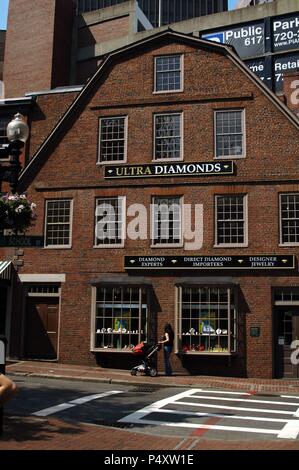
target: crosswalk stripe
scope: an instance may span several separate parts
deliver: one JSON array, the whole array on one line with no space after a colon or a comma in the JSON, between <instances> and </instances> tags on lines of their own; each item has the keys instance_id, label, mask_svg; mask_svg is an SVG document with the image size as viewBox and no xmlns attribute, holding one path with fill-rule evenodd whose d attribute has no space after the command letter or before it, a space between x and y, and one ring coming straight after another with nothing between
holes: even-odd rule
<instances>
[{"instance_id":1,"label":"crosswalk stripe","mask_svg":"<svg viewBox=\"0 0 299 470\"><path fill-rule=\"evenodd\" d=\"M267 409L252 408L246 407L238 407L222 405L218 405L202 403L179 402L175 402L176 405L181 404L189 406L200 406L208 408L228 409L246 411L251 411L261 413L265 413L284 414L291 415L295 414L293 412L277 410Z\"/></svg>"},{"instance_id":2,"label":"crosswalk stripe","mask_svg":"<svg viewBox=\"0 0 299 470\"><path fill-rule=\"evenodd\" d=\"M299 433L299 420L290 420L279 433L277 437L279 438L292 439L296 439Z\"/></svg>"},{"instance_id":3,"label":"crosswalk stripe","mask_svg":"<svg viewBox=\"0 0 299 470\"><path fill-rule=\"evenodd\" d=\"M252 396L252 394L251 393L243 392L233 392L229 391L215 390L201 390L200 392L198 391L195 393L202 393L200 394L206 393L221 394L230 395L247 396Z\"/></svg>"},{"instance_id":4,"label":"crosswalk stripe","mask_svg":"<svg viewBox=\"0 0 299 470\"><path fill-rule=\"evenodd\" d=\"M271 422L287 423L290 421L287 419L280 419L272 418L258 417L246 416L232 415L212 413L196 412L180 411L176 410L158 409L160 410L153 409L152 413L162 413L175 414L191 416L204 417L218 417L224 419L250 420L256 421Z\"/></svg>"},{"instance_id":5,"label":"crosswalk stripe","mask_svg":"<svg viewBox=\"0 0 299 470\"><path fill-rule=\"evenodd\" d=\"M272 401L251 399L251 400L239 398L228 398L222 397L204 396L200 396L192 395L191 399L192 398L197 399L211 400L228 401L240 402L255 403L270 404L275 405L294 406L298 407L298 403L290 402Z\"/></svg>"},{"instance_id":6,"label":"crosswalk stripe","mask_svg":"<svg viewBox=\"0 0 299 470\"><path fill-rule=\"evenodd\" d=\"M144 424L157 425L171 427L191 428L202 429L214 430L229 431L233 431L253 433L258 433L278 435L279 430L266 429L260 428L255 428L241 427L231 426L209 425L193 423L172 423L161 421L157 421L145 419L140 420L140 424Z\"/></svg>"},{"instance_id":7,"label":"crosswalk stripe","mask_svg":"<svg viewBox=\"0 0 299 470\"><path fill-rule=\"evenodd\" d=\"M32 415L42 417L48 416L52 414L59 413L57 412L63 411L67 409L75 407L75 405L67 403L63 403L58 405L41 410L37 412L32 413Z\"/></svg>"},{"instance_id":8,"label":"crosswalk stripe","mask_svg":"<svg viewBox=\"0 0 299 470\"><path fill-rule=\"evenodd\" d=\"M70 401L70 402L59 404L55 406L49 407L39 411L32 413L32 415L41 417L45 417L65 410L76 406L82 404L101 398L117 394L124 393L121 391L107 391L109 392L104 392L100 394L97 394L91 395Z\"/></svg>"}]
</instances>

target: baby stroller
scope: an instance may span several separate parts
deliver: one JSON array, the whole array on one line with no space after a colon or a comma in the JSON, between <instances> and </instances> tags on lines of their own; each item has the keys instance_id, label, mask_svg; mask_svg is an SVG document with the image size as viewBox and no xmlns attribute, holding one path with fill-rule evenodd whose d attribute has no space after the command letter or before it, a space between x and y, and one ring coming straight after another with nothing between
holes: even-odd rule
<instances>
[{"instance_id":1,"label":"baby stroller","mask_svg":"<svg viewBox=\"0 0 299 470\"><path fill-rule=\"evenodd\" d=\"M132 349L132 352L141 356L142 357L141 364L132 368L131 371L131 375L135 376L139 373L143 373L146 375L153 377L157 376L157 371L155 367L153 367L152 362L153 355L160 349L160 345L158 343L157 345L144 342L140 343Z\"/></svg>"}]
</instances>

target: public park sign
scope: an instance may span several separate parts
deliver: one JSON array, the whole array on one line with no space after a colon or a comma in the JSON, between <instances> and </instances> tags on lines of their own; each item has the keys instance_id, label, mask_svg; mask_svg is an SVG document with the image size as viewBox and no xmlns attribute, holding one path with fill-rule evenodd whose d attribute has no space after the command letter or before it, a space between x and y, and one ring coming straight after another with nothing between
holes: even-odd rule
<instances>
[{"instance_id":1,"label":"public park sign","mask_svg":"<svg viewBox=\"0 0 299 470\"><path fill-rule=\"evenodd\" d=\"M161 269L174 270L178 269L205 270L219 270L228 269L249 270L278 269L282 270L295 268L295 255L255 255L253 256L125 256L124 264L126 270L153 269Z\"/></svg>"},{"instance_id":2,"label":"public park sign","mask_svg":"<svg viewBox=\"0 0 299 470\"><path fill-rule=\"evenodd\" d=\"M205 176L226 175L230 175L234 173L234 165L233 161L224 161L220 162L212 162L190 163L179 163L163 164L165 163L142 165L130 165L108 166L105 167L105 178L133 178L156 177L190 176Z\"/></svg>"}]
</instances>

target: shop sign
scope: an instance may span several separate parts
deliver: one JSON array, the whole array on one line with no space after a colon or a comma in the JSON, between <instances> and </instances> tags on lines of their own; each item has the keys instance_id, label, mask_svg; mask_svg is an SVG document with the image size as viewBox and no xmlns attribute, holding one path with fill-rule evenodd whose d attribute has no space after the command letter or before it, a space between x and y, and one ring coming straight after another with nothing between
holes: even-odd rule
<instances>
[{"instance_id":1,"label":"shop sign","mask_svg":"<svg viewBox=\"0 0 299 470\"><path fill-rule=\"evenodd\" d=\"M295 16L290 16L282 18L275 18L272 23L273 35L273 51L280 51L299 48L299 13Z\"/></svg>"},{"instance_id":2,"label":"shop sign","mask_svg":"<svg viewBox=\"0 0 299 470\"><path fill-rule=\"evenodd\" d=\"M229 161L213 162L189 163L154 164L142 165L130 165L108 166L105 167L105 178L133 178L156 177L191 176L203 176L226 175L230 175L234 173L234 161Z\"/></svg>"},{"instance_id":3,"label":"shop sign","mask_svg":"<svg viewBox=\"0 0 299 470\"><path fill-rule=\"evenodd\" d=\"M202 35L202 39L207 39L211 41L232 45L236 50L238 54L241 58L246 58L261 55L265 52L265 31L264 22L259 22L254 24L243 24L236 27L221 31Z\"/></svg>"},{"instance_id":4,"label":"shop sign","mask_svg":"<svg viewBox=\"0 0 299 470\"><path fill-rule=\"evenodd\" d=\"M283 270L295 268L295 255L255 255L253 256L125 256L124 264L126 270L153 269L162 269L175 270L180 269L203 270L220 270L227 269L250 270L277 269Z\"/></svg>"},{"instance_id":5,"label":"shop sign","mask_svg":"<svg viewBox=\"0 0 299 470\"><path fill-rule=\"evenodd\" d=\"M0 236L0 247L20 247L39 248L44 246L44 237L42 236L26 236L16 235L13 235L9 236Z\"/></svg>"}]
</instances>

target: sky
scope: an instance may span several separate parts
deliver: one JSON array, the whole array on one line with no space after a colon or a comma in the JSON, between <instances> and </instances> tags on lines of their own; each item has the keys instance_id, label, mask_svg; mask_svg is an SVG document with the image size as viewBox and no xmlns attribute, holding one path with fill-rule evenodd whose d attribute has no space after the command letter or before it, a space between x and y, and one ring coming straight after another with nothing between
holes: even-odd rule
<instances>
[{"instance_id":1,"label":"sky","mask_svg":"<svg viewBox=\"0 0 299 470\"><path fill-rule=\"evenodd\" d=\"M9 0L0 0L0 29L6 29L7 21L7 16ZM229 8L230 9L234 8L238 0L228 0Z\"/></svg>"},{"instance_id":2,"label":"sky","mask_svg":"<svg viewBox=\"0 0 299 470\"><path fill-rule=\"evenodd\" d=\"M6 29L7 20L7 16L9 0L0 0L0 30L5 29Z\"/></svg>"}]
</instances>

